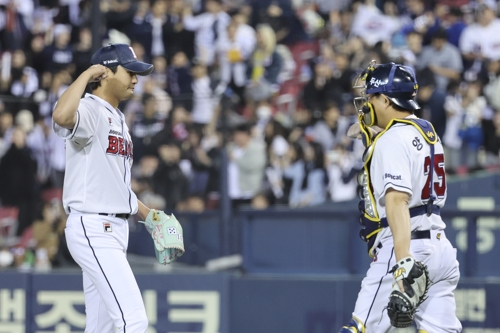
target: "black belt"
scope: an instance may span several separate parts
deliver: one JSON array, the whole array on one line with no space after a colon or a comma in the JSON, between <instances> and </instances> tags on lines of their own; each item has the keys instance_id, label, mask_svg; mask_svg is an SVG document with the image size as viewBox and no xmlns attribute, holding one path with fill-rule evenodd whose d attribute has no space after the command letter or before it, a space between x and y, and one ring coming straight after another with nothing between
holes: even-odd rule
<instances>
[{"instance_id":1,"label":"black belt","mask_svg":"<svg viewBox=\"0 0 500 333\"><path fill-rule=\"evenodd\" d=\"M416 230L411 233L411 239L429 239L431 238L431 234L430 230L422 230L420 231Z\"/></svg>"},{"instance_id":2,"label":"black belt","mask_svg":"<svg viewBox=\"0 0 500 333\"><path fill-rule=\"evenodd\" d=\"M431 238L431 234L430 230L416 230L412 232L411 233L411 238L412 240L419 239L429 239ZM379 243L377 247L380 249L381 247L382 249L382 243Z\"/></svg>"},{"instance_id":3,"label":"black belt","mask_svg":"<svg viewBox=\"0 0 500 333\"><path fill-rule=\"evenodd\" d=\"M429 209L430 209L430 213L438 215L440 215L440 207L435 205L434 204L431 208L426 205L422 205L420 206L414 207L409 209L410 217L411 218L422 215L427 214ZM389 226L388 222L386 217L382 218L381 219L381 223L384 228Z\"/></svg>"},{"instance_id":4,"label":"black belt","mask_svg":"<svg viewBox=\"0 0 500 333\"><path fill-rule=\"evenodd\" d=\"M128 219L130 216L130 214L124 213L115 214L109 213L98 213L98 215L107 216L115 217L120 218Z\"/></svg>"}]
</instances>

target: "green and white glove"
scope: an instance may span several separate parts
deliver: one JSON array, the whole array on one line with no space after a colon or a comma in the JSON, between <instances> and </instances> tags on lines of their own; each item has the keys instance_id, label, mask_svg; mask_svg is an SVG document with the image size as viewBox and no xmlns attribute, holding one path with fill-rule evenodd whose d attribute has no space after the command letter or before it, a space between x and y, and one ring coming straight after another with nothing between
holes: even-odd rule
<instances>
[{"instance_id":1,"label":"green and white glove","mask_svg":"<svg viewBox=\"0 0 500 333\"><path fill-rule=\"evenodd\" d=\"M155 252L157 259L160 264L168 264L174 261L185 253L183 241L183 232L182 227L173 214L169 216L162 211L151 209L145 220L147 221L138 221L141 223L145 224L146 228L153 238L155 248Z\"/></svg>"}]
</instances>

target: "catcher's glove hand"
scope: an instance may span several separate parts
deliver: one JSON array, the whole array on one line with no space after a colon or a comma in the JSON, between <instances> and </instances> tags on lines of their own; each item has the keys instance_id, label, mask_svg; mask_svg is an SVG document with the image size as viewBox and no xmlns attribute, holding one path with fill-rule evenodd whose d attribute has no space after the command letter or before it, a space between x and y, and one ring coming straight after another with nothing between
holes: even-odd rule
<instances>
[{"instance_id":1,"label":"catcher's glove hand","mask_svg":"<svg viewBox=\"0 0 500 333\"><path fill-rule=\"evenodd\" d=\"M426 265L419 261L415 260L411 257L406 257L399 261L391 270L395 279L387 308L389 317L391 322L391 325L398 328L402 328L410 326L413 322L413 318L417 308L426 298L430 283L429 278L429 274ZM397 281L401 281L404 288L404 292L402 292Z\"/></svg>"},{"instance_id":2,"label":"catcher's glove hand","mask_svg":"<svg viewBox=\"0 0 500 333\"><path fill-rule=\"evenodd\" d=\"M145 224L146 228L153 238L155 247L155 252L158 262L162 264L167 264L173 262L184 253L183 235L183 231L180 224L173 214L169 216L162 211L157 211L152 208L146 218L146 221L138 221Z\"/></svg>"}]
</instances>

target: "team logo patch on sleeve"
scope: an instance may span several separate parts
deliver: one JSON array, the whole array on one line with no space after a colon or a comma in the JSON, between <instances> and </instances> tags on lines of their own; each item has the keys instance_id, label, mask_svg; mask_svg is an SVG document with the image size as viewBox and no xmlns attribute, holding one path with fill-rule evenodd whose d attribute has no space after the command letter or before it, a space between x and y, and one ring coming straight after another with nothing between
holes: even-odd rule
<instances>
[{"instance_id":1,"label":"team logo patch on sleeve","mask_svg":"<svg viewBox=\"0 0 500 333\"><path fill-rule=\"evenodd\" d=\"M112 228L111 223L107 222L105 222L103 223L104 231L105 232L112 232Z\"/></svg>"}]
</instances>

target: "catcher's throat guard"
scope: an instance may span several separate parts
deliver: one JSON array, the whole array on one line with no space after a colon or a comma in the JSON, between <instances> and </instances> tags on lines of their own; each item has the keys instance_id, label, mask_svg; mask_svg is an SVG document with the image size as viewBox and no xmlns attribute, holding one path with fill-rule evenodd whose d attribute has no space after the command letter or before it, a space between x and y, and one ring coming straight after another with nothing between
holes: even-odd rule
<instances>
[{"instance_id":1,"label":"catcher's throat guard","mask_svg":"<svg viewBox=\"0 0 500 333\"><path fill-rule=\"evenodd\" d=\"M359 91L360 96L354 98L354 104L355 108L358 112L358 117L359 117L362 135L364 136L368 135L369 139L363 137L363 140L371 141L371 136L369 131L364 127L368 126L372 126L376 124L376 117L373 106L368 100L366 80L369 73L375 70L376 62L375 60L372 60L367 68L356 77L353 88ZM367 146L370 144L368 142Z\"/></svg>"}]
</instances>

